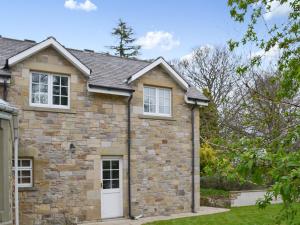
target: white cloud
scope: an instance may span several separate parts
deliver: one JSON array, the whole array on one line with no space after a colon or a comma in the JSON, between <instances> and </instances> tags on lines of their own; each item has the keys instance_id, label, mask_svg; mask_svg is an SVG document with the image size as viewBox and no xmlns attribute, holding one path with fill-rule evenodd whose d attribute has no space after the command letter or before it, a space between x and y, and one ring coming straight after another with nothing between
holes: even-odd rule
<instances>
[{"instance_id":1,"label":"white cloud","mask_svg":"<svg viewBox=\"0 0 300 225\"><path fill-rule=\"evenodd\" d=\"M75 0L66 0L64 6L66 8L73 10L83 10L88 12L90 11L97 10L97 6L91 1L90 0L86 0L83 2L79 3Z\"/></svg>"},{"instance_id":2,"label":"white cloud","mask_svg":"<svg viewBox=\"0 0 300 225\"><path fill-rule=\"evenodd\" d=\"M174 38L173 34L163 31L149 31L151 32L147 32L145 36L140 37L137 41L137 44L142 46L142 48L147 49L162 48L160 49L168 51L180 45L180 41Z\"/></svg>"},{"instance_id":3,"label":"white cloud","mask_svg":"<svg viewBox=\"0 0 300 225\"><path fill-rule=\"evenodd\" d=\"M267 60L271 60L278 59L281 53L281 50L280 50L278 45L276 45L268 51L266 52L263 50L259 50L256 52L252 54L251 55L250 57L252 58L257 56L261 56L263 59Z\"/></svg>"},{"instance_id":4,"label":"white cloud","mask_svg":"<svg viewBox=\"0 0 300 225\"><path fill-rule=\"evenodd\" d=\"M267 20L269 20L275 17L285 16L289 14L292 10L291 6L290 5L290 1L288 1L282 4L280 4L280 1L276 0L269 3L270 7L270 9L269 10L265 9L268 11L264 14L264 18Z\"/></svg>"}]
</instances>

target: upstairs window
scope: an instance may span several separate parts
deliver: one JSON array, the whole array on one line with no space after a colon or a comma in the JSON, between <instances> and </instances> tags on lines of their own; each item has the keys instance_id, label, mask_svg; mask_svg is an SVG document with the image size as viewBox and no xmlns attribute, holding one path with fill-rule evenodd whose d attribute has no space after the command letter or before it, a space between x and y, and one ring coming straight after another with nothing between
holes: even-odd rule
<instances>
[{"instance_id":1,"label":"upstairs window","mask_svg":"<svg viewBox=\"0 0 300 225\"><path fill-rule=\"evenodd\" d=\"M144 89L144 114L147 115L170 116L171 116L171 89L167 88L162 88L145 86Z\"/></svg>"},{"instance_id":2,"label":"upstairs window","mask_svg":"<svg viewBox=\"0 0 300 225\"><path fill-rule=\"evenodd\" d=\"M69 77L64 75L52 74L37 72L32 72L31 77L31 83L30 94L31 96L30 101L30 105L35 106L43 107L64 108L69 108L69 92L70 88L69 81Z\"/></svg>"}]
</instances>

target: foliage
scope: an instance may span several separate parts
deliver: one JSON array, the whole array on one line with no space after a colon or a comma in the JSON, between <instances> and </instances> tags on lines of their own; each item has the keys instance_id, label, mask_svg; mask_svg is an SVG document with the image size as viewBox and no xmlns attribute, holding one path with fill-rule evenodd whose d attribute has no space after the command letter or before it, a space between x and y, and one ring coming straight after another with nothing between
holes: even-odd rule
<instances>
[{"instance_id":1,"label":"foliage","mask_svg":"<svg viewBox=\"0 0 300 225\"><path fill-rule=\"evenodd\" d=\"M240 41L229 40L229 46L231 50L248 43L253 43L265 53L277 47L282 53L278 62L278 75L277 80L279 84L279 88L273 89L273 98L260 94L259 97L271 102L274 107L281 103L295 107L294 114L299 118L299 111L300 105L293 102L286 102L285 98L292 99L299 94L300 81L300 0L228 0L231 17L236 21L240 23L247 23L248 27L243 37ZM295 224L296 213L295 202L299 201L300 197L300 163L299 140L300 134L299 119L292 126L288 126L283 130L277 125L270 128L271 134L271 138L267 138L263 135L250 138L249 137L244 140L247 144L247 149L241 149L242 145L237 153L237 170L240 175L259 183L266 179L273 182L264 200L258 202L259 206L263 208L269 205L273 197L281 196L284 202L283 208L278 219L278 223L284 221L288 224ZM278 7L284 5L289 7L290 11L288 16L283 23L273 23L270 28L264 17L266 13L273 11L274 3L276 3ZM263 56L255 56L246 64L237 68L238 73L243 75L257 66L261 65ZM259 24L264 24L266 28L267 32L257 32ZM276 122L276 117L271 119Z\"/></svg>"},{"instance_id":2,"label":"foliage","mask_svg":"<svg viewBox=\"0 0 300 225\"><path fill-rule=\"evenodd\" d=\"M222 177L214 175L215 176L209 175L211 176L203 176L200 178L201 188L209 189L213 189L229 191L251 190L255 190L264 188L264 186L260 186L254 183L247 181L241 182L241 180L237 179L227 179L227 177Z\"/></svg>"},{"instance_id":3,"label":"foliage","mask_svg":"<svg viewBox=\"0 0 300 225\"><path fill-rule=\"evenodd\" d=\"M219 189L206 188L202 188L201 186L200 190L201 196L208 197L220 197L229 198L230 196L230 192L228 191L223 190Z\"/></svg>"},{"instance_id":4,"label":"foliage","mask_svg":"<svg viewBox=\"0 0 300 225\"><path fill-rule=\"evenodd\" d=\"M231 50L241 45L244 45L250 42L254 44L259 48L267 52L276 47L283 51L279 63L279 69L283 76L282 78L284 91L283 95L287 94L291 96L298 92L300 79L299 74L299 63L300 49L299 41L300 25L300 0L228 0L228 4L230 8L231 17L236 21L240 23L244 23L249 20L247 29L242 39L239 41L229 40L229 46ZM270 28L264 17L266 14L274 10L274 3L278 3L277 7L284 5L292 10L291 11L287 19L284 23L274 23ZM249 64L239 68L239 72L243 73L252 66L261 64L262 56L257 56L252 58ZM265 24L267 30L266 34L262 33L261 36L257 33L257 28L260 21Z\"/></svg>"},{"instance_id":5,"label":"foliage","mask_svg":"<svg viewBox=\"0 0 300 225\"><path fill-rule=\"evenodd\" d=\"M115 52L114 54L119 56L122 57L128 58L137 56L141 47L141 46L132 44L136 41L136 39L132 37L134 33L133 34L133 29L120 19L118 24L116 28L113 29L112 35L117 37L119 43L115 46L110 46L110 49L114 50Z\"/></svg>"},{"instance_id":6,"label":"foliage","mask_svg":"<svg viewBox=\"0 0 300 225\"><path fill-rule=\"evenodd\" d=\"M276 224L275 217L279 214L282 207L281 205L272 205L265 209L259 209L254 206L241 207L233 208L228 212L215 214L190 217L177 219L147 223L147 225L197 225L201 224L206 225L218 225L222 224L231 225L267 225ZM295 223L300 223L300 214L295 219ZM295 206L298 211L300 210L300 205L298 204ZM283 224L287 224L285 221Z\"/></svg>"},{"instance_id":7,"label":"foliage","mask_svg":"<svg viewBox=\"0 0 300 225\"><path fill-rule=\"evenodd\" d=\"M206 107L204 107L199 109L200 114L200 133L203 138L209 140L211 140L219 136L219 117L217 108L216 103L212 102ZM210 99L212 100L211 95L208 90L209 89L204 89L202 93Z\"/></svg>"},{"instance_id":8,"label":"foliage","mask_svg":"<svg viewBox=\"0 0 300 225\"><path fill-rule=\"evenodd\" d=\"M209 167L213 167L216 161L216 153L212 147L210 146L208 142L204 142L201 146L200 151L200 166L201 170L199 170L205 172L205 168Z\"/></svg>"}]
</instances>

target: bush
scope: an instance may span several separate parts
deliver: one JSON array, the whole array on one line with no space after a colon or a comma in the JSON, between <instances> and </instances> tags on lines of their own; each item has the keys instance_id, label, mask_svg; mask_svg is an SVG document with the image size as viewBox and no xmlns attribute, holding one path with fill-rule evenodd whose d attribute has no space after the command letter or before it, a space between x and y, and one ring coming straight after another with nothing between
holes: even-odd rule
<instances>
[{"instance_id":1,"label":"bush","mask_svg":"<svg viewBox=\"0 0 300 225\"><path fill-rule=\"evenodd\" d=\"M202 197L220 197L229 198L230 194L229 191L221 190L217 189L205 188L200 188L200 192Z\"/></svg>"},{"instance_id":2,"label":"bush","mask_svg":"<svg viewBox=\"0 0 300 225\"><path fill-rule=\"evenodd\" d=\"M214 168L217 159L215 150L206 142L205 142L201 145L200 154L200 163L201 173L205 174L206 168Z\"/></svg>"},{"instance_id":3,"label":"bush","mask_svg":"<svg viewBox=\"0 0 300 225\"><path fill-rule=\"evenodd\" d=\"M256 184L249 182L240 183L239 181L235 180L230 180L216 176L204 176L200 178L200 180L201 188L212 189L216 189L228 191L232 191L249 190L262 189L266 187L256 185Z\"/></svg>"}]
</instances>

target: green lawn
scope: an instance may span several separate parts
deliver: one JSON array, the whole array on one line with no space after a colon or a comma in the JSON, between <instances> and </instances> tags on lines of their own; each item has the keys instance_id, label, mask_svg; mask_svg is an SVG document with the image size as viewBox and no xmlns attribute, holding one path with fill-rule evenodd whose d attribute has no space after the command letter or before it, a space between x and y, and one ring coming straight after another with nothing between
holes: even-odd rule
<instances>
[{"instance_id":1,"label":"green lawn","mask_svg":"<svg viewBox=\"0 0 300 225\"><path fill-rule=\"evenodd\" d=\"M275 225L275 218L278 214L282 206L280 205L272 205L263 210L258 208L257 206L241 207L236 208L232 208L230 212L228 212L217 214L185 218L177 219L165 221L160 221L151 223L147 223L147 225ZM297 224L300 224L300 205L298 206L299 212L296 219Z\"/></svg>"}]
</instances>

